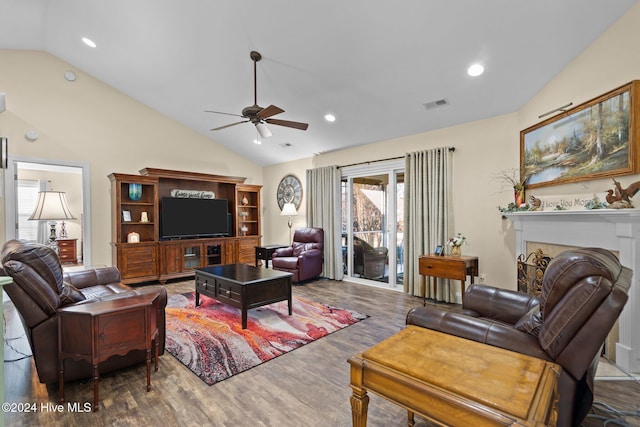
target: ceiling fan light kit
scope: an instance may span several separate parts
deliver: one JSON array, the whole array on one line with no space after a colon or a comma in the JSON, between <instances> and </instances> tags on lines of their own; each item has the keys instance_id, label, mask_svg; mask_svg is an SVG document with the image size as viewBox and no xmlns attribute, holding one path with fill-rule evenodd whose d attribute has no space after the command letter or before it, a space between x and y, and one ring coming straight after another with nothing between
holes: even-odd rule
<instances>
[{"instance_id":1,"label":"ceiling fan light kit","mask_svg":"<svg viewBox=\"0 0 640 427\"><path fill-rule=\"evenodd\" d=\"M262 138L267 138L272 136L272 133L264 123L259 122L255 125L259 133Z\"/></svg>"},{"instance_id":2,"label":"ceiling fan light kit","mask_svg":"<svg viewBox=\"0 0 640 427\"><path fill-rule=\"evenodd\" d=\"M284 110L274 105L270 105L264 109L257 104L257 62L261 60L261 54L255 51L251 51L250 56L254 63L254 104L243 109L240 115L231 113L207 110L204 111L216 114L230 115L246 119L240 121L214 128L210 131L215 131L220 130L243 123L252 122L263 139L273 135L265 124L270 124L303 130L307 130L309 124L305 123L276 119L272 119L271 117L284 112Z\"/></svg>"}]
</instances>

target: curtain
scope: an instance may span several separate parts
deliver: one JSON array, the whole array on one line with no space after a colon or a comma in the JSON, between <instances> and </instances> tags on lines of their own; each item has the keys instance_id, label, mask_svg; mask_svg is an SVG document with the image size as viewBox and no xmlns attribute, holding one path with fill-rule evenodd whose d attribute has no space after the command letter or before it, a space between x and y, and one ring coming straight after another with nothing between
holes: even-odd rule
<instances>
[{"instance_id":1,"label":"curtain","mask_svg":"<svg viewBox=\"0 0 640 427\"><path fill-rule=\"evenodd\" d=\"M329 279L342 280L343 274L341 236L341 200L340 185L341 175L337 165L306 170L306 222L309 227L321 227L324 231L324 253L323 276Z\"/></svg>"},{"instance_id":2,"label":"curtain","mask_svg":"<svg viewBox=\"0 0 640 427\"><path fill-rule=\"evenodd\" d=\"M404 241L403 245L404 255L404 291L415 296L422 296L421 287L422 276L419 275L418 264L418 259L420 255L433 252L438 244L444 246L448 238L453 235L451 195L452 156L449 147L443 147L406 154L405 158ZM426 290L427 297L448 302L455 301L455 296L451 295L452 291L448 280L438 279L438 295L434 295L430 285Z\"/></svg>"}]
</instances>

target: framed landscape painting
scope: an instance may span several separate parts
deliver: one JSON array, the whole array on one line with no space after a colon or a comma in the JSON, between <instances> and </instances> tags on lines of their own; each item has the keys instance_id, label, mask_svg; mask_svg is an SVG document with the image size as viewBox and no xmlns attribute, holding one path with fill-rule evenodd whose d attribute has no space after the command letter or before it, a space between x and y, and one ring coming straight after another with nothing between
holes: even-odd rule
<instances>
[{"instance_id":1,"label":"framed landscape painting","mask_svg":"<svg viewBox=\"0 0 640 427\"><path fill-rule=\"evenodd\" d=\"M520 140L520 170L526 180L526 188L533 188L638 173L640 169L638 159L639 131L638 106L640 94L640 81L634 81L521 131Z\"/></svg>"}]
</instances>

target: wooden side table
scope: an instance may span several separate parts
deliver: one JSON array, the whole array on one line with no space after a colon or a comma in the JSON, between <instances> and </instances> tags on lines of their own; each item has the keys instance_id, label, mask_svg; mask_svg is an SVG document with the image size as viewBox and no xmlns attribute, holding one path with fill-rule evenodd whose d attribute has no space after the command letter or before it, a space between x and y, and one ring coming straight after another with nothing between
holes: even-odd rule
<instances>
[{"instance_id":1,"label":"wooden side table","mask_svg":"<svg viewBox=\"0 0 640 427\"><path fill-rule=\"evenodd\" d=\"M140 295L131 297L65 307L58 311L59 385L60 402L64 404L64 359L88 360L93 365L93 384L94 390L93 411L98 411L98 396L99 364L114 355L125 355L133 350L146 350L147 392L151 390L150 375L151 349L155 346L155 372L158 368L158 332L157 321L158 297L151 295Z\"/></svg>"},{"instance_id":2,"label":"wooden side table","mask_svg":"<svg viewBox=\"0 0 640 427\"><path fill-rule=\"evenodd\" d=\"M368 390L408 410L408 426L414 426L414 412L439 425L466 427L471 426L524 426L547 427L556 425L558 392L557 383L561 368L557 364L530 356L416 326L410 325L401 331L362 353L350 358L350 374L352 421L353 427L365 427L367 422Z\"/></svg>"},{"instance_id":3,"label":"wooden side table","mask_svg":"<svg viewBox=\"0 0 640 427\"><path fill-rule=\"evenodd\" d=\"M288 247L284 245L275 244L277 245L273 245L257 246L255 248L255 265L257 268L259 260L264 260L266 264L266 268L270 267L269 266L269 261L276 249Z\"/></svg>"},{"instance_id":4,"label":"wooden side table","mask_svg":"<svg viewBox=\"0 0 640 427\"><path fill-rule=\"evenodd\" d=\"M77 263L77 249L76 245L77 239L58 239L56 240L59 250L58 255L61 263Z\"/></svg>"},{"instance_id":5,"label":"wooden side table","mask_svg":"<svg viewBox=\"0 0 640 427\"><path fill-rule=\"evenodd\" d=\"M464 299L466 276L471 275L471 284L475 283L473 278L479 274L478 265L478 257L472 256L454 256L429 254L419 256L419 273L422 277L421 289L423 296L423 305L426 305L426 277L443 278L461 281L461 295ZM437 294L437 280L434 279L434 301Z\"/></svg>"}]
</instances>

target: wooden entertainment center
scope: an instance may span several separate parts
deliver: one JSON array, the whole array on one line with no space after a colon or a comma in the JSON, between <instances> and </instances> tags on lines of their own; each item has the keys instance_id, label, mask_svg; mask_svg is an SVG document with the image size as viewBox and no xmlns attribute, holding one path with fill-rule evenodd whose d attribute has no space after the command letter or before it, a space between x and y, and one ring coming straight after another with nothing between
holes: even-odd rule
<instances>
[{"instance_id":1,"label":"wooden entertainment center","mask_svg":"<svg viewBox=\"0 0 640 427\"><path fill-rule=\"evenodd\" d=\"M245 178L150 168L140 169L140 175L110 173L112 206L112 260L120 271L122 282L128 284L157 281L164 283L170 279L195 276L195 269L214 265L238 263L254 264L255 247L260 245L261 239L260 214L260 185L244 184ZM196 238L171 240L161 240L161 231L162 197L171 197L176 190L187 192L196 192L214 193L216 199L226 199L231 217L230 236L226 237ZM129 197L129 184L140 184L142 189L141 195L136 201ZM138 242L130 242L130 237Z\"/></svg>"}]
</instances>

